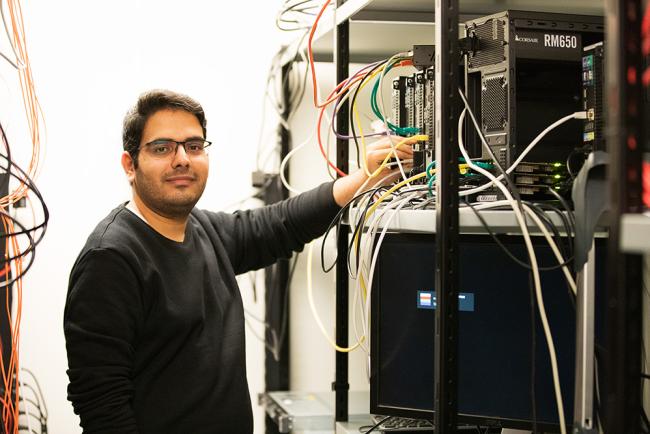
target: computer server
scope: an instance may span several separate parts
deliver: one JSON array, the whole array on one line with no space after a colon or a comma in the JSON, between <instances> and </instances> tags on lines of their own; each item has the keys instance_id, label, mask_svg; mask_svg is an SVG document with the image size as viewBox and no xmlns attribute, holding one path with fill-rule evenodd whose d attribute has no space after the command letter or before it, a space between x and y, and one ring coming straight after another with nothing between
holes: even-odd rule
<instances>
[{"instance_id":1,"label":"computer server","mask_svg":"<svg viewBox=\"0 0 650 434\"><path fill-rule=\"evenodd\" d=\"M561 117L582 109L582 51L584 46L602 41L603 25L601 17L518 11L507 11L466 22L467 36L478 39L478 49L469 53L467 57L467 93L472 96L470 103L492 152L503 167L509 167L533 139L546 127ZM582 125L578 122L568 122L547 135L544 140L527 155L526 160L539 163L564 163L573 150L582 146ZM477 141L478 137L475 132L473 137L469 137L468 142ZM483 157L488 159L489 155L484 149Z\"/></svg>"},{"instance_id":2,"label":"computer server","mask_svg":"<svg viewBox=\"0 0 650 434\"><path fill-rule=\"evenodd\" d=\"M587 118L584 123L583 136L583 141L586 151L600 150L605 151L603 98L604 70L604 44L601 42L585 47L582 59L583 106L583 108L587 113Z\"/></svg>"}]
</instances>

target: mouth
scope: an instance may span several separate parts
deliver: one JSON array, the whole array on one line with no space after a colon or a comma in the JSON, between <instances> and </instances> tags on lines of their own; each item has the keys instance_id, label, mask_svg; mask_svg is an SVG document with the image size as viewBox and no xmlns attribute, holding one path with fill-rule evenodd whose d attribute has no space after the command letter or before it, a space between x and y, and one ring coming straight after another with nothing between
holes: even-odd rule
<instances>
[{"instance_id":1,"label":"mouth","mask_svg":"<svg viewBox=\"0 0 650 434\"><path fill-rule=\"evenodd\" d=\"M177 186L181 186L188 185L196 181L196 178L192 176L186 175L179 175L175 176L172 176L165 179L165 181L172 184Z\"/></svg>"}]
</instances>

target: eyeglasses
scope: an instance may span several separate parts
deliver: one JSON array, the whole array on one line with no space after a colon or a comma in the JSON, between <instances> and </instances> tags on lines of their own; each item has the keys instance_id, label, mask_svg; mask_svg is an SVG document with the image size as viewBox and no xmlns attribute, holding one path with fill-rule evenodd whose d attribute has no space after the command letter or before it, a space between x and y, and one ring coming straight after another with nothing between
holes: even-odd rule
<instances>
[{"instance_id":1,"label":"eyeglasses","mask_svg":"<svg viewBox=\"0 0 650 434\"><path fill-rule=\"evenodd\" d=\"M207 154L206 150L213 142L201 139L191 139L184 141L177 141L169 139L159 139L150 142L143 145L150 155L156 158L165 158L176 154L179 145L184 147L186 154L191 157L203 156Z\"/></svg>"}]
</instances>

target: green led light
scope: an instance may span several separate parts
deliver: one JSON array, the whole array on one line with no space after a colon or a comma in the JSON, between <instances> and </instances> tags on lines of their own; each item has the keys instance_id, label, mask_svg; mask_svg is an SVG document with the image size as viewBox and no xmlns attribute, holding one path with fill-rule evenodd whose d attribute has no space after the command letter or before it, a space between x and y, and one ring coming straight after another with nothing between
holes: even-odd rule
<instances>
[{"instance_id":1,"label":"green led light","mask_svg":"<svg viewBox=\"0 0 650 434\"><path fill-rule=\"evenodd\" d=\"M561 177L562 176L558 174L553 177L556 179L560 179Z\"/></svg>"},{"instance_id":2,"label":"green led light","mask_svg":"<svg viewBox=\"0 0 650 434\"><path fill-rule=\"evenodd\" d=\"M557 163L553 163L553 167L561 167L562 165L562 163L556 162Z\"/></svg>"}]
</instances>

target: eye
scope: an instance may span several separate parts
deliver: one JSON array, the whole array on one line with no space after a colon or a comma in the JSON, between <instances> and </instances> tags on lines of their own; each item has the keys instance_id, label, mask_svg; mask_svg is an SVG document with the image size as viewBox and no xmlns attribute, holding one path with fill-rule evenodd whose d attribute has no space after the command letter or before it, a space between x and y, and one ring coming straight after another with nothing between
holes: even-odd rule
<instances>
[{"instance_id":1,"label":"eye","mask_svg":"<svg viewBox=\"0 0 650 434\"><path fill-rule=\"evenodd\" d=\"M188 141L185 146L187 151L193 153L200 153L203 151L204 147L204 142L202 141Z\"/></svg>"},{"instance_id":2,"label":"eye","mask_svg":"<svg viewBox=\"0 0 650 434\"><path fill-rule=\"evenodd\" d=\"M164 155L168 154L172 151L173 147L171 143L163 141L159 141L161 142L153 142L149 147L150 150L152 154L157 155Z\"/></svg>"},{"instance_id":3,"label":"eye","mask_svg":"<svg viewBox=\"0 0 650 434\"><path fill-rule=\"evenodd\" d=\"M167 145L157 145L153 147L153 153L156 154L165 154L170 152L171 150L171 146Z\"/></svg>"}]
</instances>

